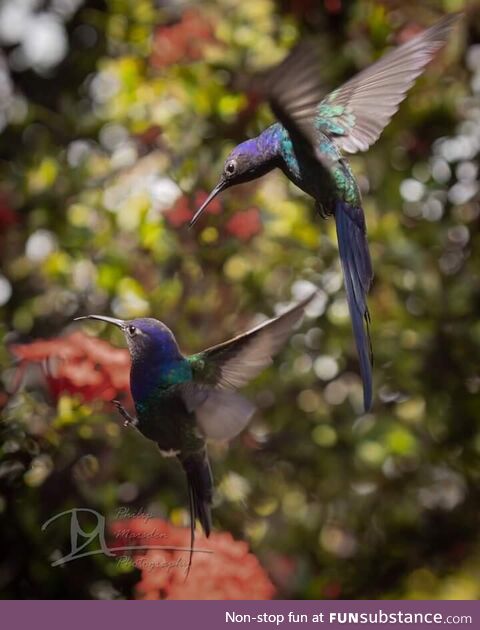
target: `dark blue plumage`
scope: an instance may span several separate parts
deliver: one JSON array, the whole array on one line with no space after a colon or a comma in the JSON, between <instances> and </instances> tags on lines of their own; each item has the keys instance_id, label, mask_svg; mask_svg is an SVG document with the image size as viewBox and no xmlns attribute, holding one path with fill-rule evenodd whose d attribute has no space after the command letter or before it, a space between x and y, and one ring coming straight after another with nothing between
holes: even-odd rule
<instances>
[{"instance_id":1,"label":"dark blue plumage","mask_svg":"<svg viewBox=\"0 0 480 630\"><path fill-rule=\"evenodd\" d=\"M319 79L318 64L313 48L301 44L283 63L251 81L254 90L268 99L279 121L266 129L259 136L239 144L226 159L221 179L192 219L191 226L196 222L204 209L215 196L230 186L255 179L275 168L280 168L290 180L315 199L316 208L322 216L334 215L347 297L358 354L364 389L364 407L370 410L372 399L372 356L368 324L370 320L366 299L373 277L360 192L348 163L341 153L367 150L378 138L417 77L444 43L457 15L451 15L391 52L336 90L325 96Z\"/></svg>"},{"instance_id":2,"label":"dark blue plumage","mask_svg":"<svg viewBox=\"0 0 480 630\"><path fill-rule=\"evenodd\" d=\"M157 444L163 456L177 458L185 472L188 485L192 543L193 547L195 521L198 517L207 537L211 529L211 506L213 491L213 480L206 448L206 438L223 440L231 439L243 430L251 418L255 409L252 403L235 391L248 383L272 362L272 358L282 347L296 323L301 319L305 307L313 296L305 300L280 316L226 342L190 356L183 355L172 332L160 321L150 318L143 318L125 321L109 317L93 315L77 319L95 319L115 325L124 332L131 357L130 385L137 418L132 418L118 401L114 402L127 423L136 426L139 431Z\"/></svg>"}]
</instances>

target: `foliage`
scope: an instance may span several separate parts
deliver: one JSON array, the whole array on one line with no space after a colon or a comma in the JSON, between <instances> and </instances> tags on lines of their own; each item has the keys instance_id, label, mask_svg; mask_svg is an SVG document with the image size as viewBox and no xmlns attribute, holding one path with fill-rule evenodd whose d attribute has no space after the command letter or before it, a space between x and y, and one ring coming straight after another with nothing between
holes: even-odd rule
<instances>
[{"instance_id":1,"label":"foliage","mask_svg":"<svg viewBox=\"0 0 480 630\"><path fill-rule=\"evenodd\" d=\"M97 554L54 568L50 563L70 549L68 520L42 532L41 525L54 515L75 507L94 508L111 523L120 507L144 511L177 527L187 525L185 485L181 471L131 428L126 429L108 401L126 392L127 358L119 332L99 323L71 323L74 317L90 313L158 317L173 329L185 352L197 351L221 341L319 287L319 295L285 351L247 390L260 409L250 427L230 445L211 445L216 487L213 543L221 541L226 555L240 548L230 537L245 540L274 583L277 596L290 598L479 597L480 543L478 532L480 429L480 277L480 234L478 184L480 145L480 11L462 0L410 1L208 0L197 5L149 0L78 0L74 9L55 14L62 2L46 2L34 28L46 27L57 46L32 48L30 33L5 29L5 8L0 9L0 125L0 304L5 345L0 354L3 387L0 456L0 499L3 567L0 576L2 596L20 598L138 597L161 594L138 569ZM351 161L362 188L376 278L369 301L375 357L375 403L371 414L361 415L362 393L341 278L333 223L315 216L311 201L277 173L226 192L190 232L185 225L220 173L223 158L238 141L255 134L272 120L268 109L235 89L242 74L277 62L298 38L315 31L324 45L325 77L334 86L379 56L389 44L402 41L449 10L468 10L450 43L417 84L376 147ZM229 569L251 566L264 597L274 596L270 583L245 547ZM175 596L191 597L195 582Z\"/></svg>"}]
</instances>

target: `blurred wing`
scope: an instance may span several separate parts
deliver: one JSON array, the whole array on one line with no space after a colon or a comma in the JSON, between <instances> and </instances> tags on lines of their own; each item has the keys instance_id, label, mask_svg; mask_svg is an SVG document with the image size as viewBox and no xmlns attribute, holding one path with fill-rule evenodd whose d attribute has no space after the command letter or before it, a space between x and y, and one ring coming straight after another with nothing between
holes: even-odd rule
<instances>
[{"instance_id":1,"label":"blurred wing","mask_svg":"<svg viewBox=\"0 0 480 630\"><path fill-rule=\"evenodd\" d=\"M263 75L263 79L255 82L263 88L275 114L290 133L300 132L315 151L320 161L325 161L318 150L319 132L334 137L339 148L351 153L365 150L375 142L398 108L406 93L434 55L444 44L458 14L453 14L442 19L436 24L383 57L324 98L320 76L320 62L318 52L312 42L301 44L278 66Z\"/></svg>"},{"instance_id":2,"label":"blurred wing","mask_svg":"<svg viewBox=\"0 0 480 630\"><path fill-rule=\"evenodd\" d=\"M319 48L320 42L310 39L297 45L292 51L280 64L269 70L254 77L251 82L251 89L267 99L274 113L281 123L291 132L295 132L296 128L309 137L318 106L327 91L321 79L321 53Z\"/></svg>"},{"instance_id":3,"label":"blurred wing","mask_svg":"<svg viewBox=\"0 0 480 630\"><path fill-rule=\"evenodd\" d=\"M317 130L334 136L338 146L345 151L352 153L366 150L377 140L405 97L407 92L435 54L444 44L453 25L458 17L458 13L443 18L433 26L387 54L326 97L319 105L314 125Z\"/></svg>"},{"instance_id":4,"label":"blurred wing","mask_svg":"<svg viewBox=\"0 0 480 630\"><path fill-rule=\"evenodd\" d=\"M268 321L249 331L222 344L217 345L189 358L193 374L193 381L179 387L188 410L195 412L199 427L205 436L214 439L231 439L243 430L250 420L256 407L248 400L233 390L243 386L256 376L272 362L272 357L278 352L289 336L293 327L302 317L305 307L312 299L313 295L276 318Z\"/></svg>"},{"instance_id":5,"label":"blurred wing","mask_svg":"<svg viewBox=\"0 0 480 630\"><path fill-rule=\"evenodd\" d=\"M255 405L235 391L227 390L220 390L194 385L184 388L183 397L190 411L194 411L199 428L205 437L218 440L232 439L246 427L255 411Z\"/></svg>"},{"instance_id":6,"label":"blurred wing","mask_svg":"<svg viewBox=\"0 0 480 630\"><path fill-rule=\"evenodd\" d=\"M218 440L232 439L244 429L255 412L255 406L247 399L234 391L225 389L217 389L207 385L190 382L179 385L179 391L189 412L194 412L200 432L206 437Z\"/></svg>"},{"instance_id":7,"label":"blurred wing","mask_svg":"<svg viewBox=\"0 0 480 630\"><path fill-rule=\"evenodd\" d=\"M268 321L251 330L228 341L208 349L201 353L189 358L194 376L194 382L212 386L218 389L234 389L242 387L272 363L272 358L280 349L291 333L292 329L301 318L306 306L313 297L313 295L291 309L274 319Z\"/></svg>"}]
</instances>

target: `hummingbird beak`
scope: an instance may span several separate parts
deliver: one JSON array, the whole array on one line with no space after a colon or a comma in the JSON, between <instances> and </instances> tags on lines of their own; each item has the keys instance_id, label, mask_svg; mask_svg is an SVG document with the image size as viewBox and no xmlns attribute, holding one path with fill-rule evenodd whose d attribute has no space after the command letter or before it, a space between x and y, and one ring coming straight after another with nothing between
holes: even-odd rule
<instances>
[{"instance_id":1,"label":"hummingbird beak","mask_svg":"<svg viewBox=\"0 0 480 630\"><path fill-rule=\"evenodd\" d=\"M189 224L189 228L193 227L193 226L197 221L204 210L215 197L227 187L227 183L225 179L222 178L214 188L201 206L196 212L191 220Z\"/></svg>"},{"instance_id":2,"label":"hummingbird beak","mask_svg":"<svg viewBox=\"0 0 480 630\"><path fill-rule=\"evenodd\" d=\"M106 316L94 315L84 316L75 318L74 321L86 319L92 319L106 322L114 325L122 329L125 327L125 322L122 320Z\"/></svg>"}]
</instances>

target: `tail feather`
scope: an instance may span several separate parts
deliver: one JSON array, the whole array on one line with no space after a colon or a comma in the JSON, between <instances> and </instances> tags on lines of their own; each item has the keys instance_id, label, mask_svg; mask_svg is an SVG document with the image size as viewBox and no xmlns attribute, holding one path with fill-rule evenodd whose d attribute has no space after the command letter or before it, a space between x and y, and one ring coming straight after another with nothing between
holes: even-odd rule
<instances>
[{"instance_id":1,"label":"tail feather","mask_svg":"<svg viewBox=\"0 0 480 630\"><path fill-rule=\"evenodd\" d=\"M348 304L360 363L360 370L363 382L365 412L370 409L372 402L372 372L373 356L369 329L370 317L366 301L366 297L371 285L373 274L366 233L365 221L362 208L355 208L344 202L339 202L336 207L335 214L339 250L343 271Z\"/></svg>"},{"instance_id":2,"label":"tail feather","mask_svg":"<svg viewBox=\"0 0 480 630\"><path fill-rule=\"evenodd\" d=\"M191 566L194 545L195 531L195 522L197 518L200 522L204 532L208 538L212 527L211 518L211 508L213 489L213 480L210 466L206 450L180 459L182 465L185 471L187 479L189 498L190 522L191 540L190 553L187 576Z\"/></svg>"}]
</instances>

